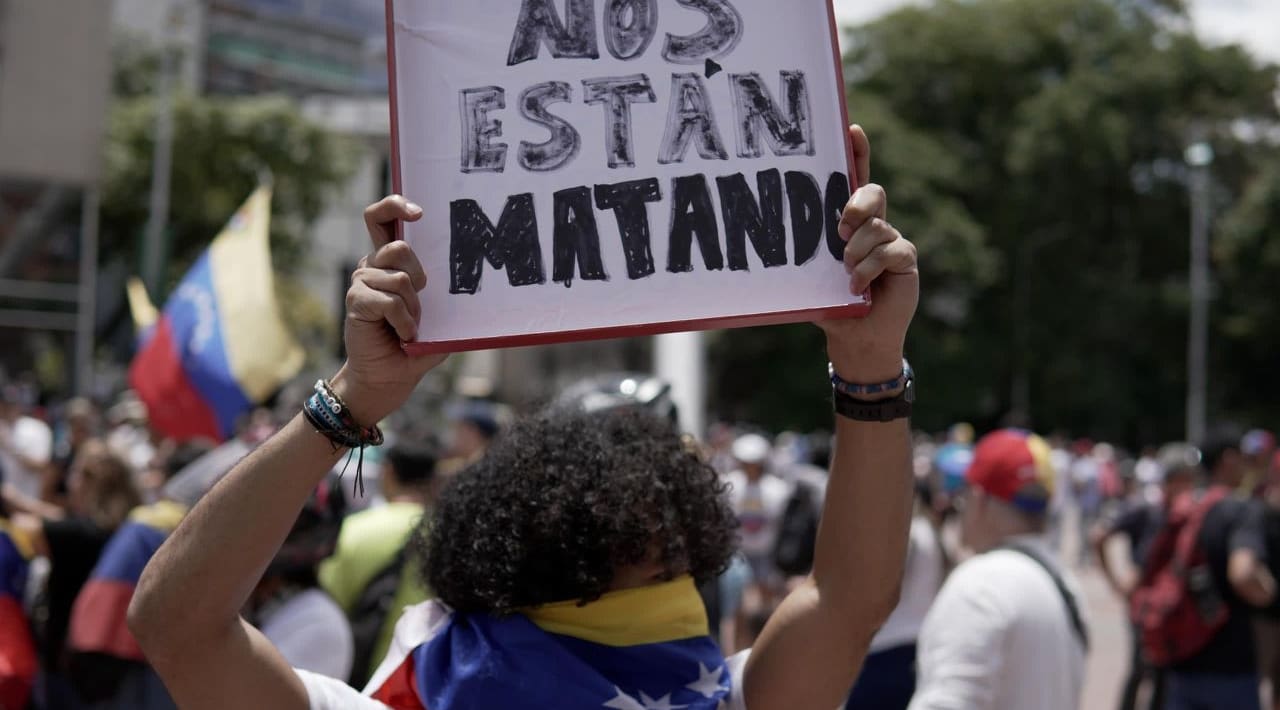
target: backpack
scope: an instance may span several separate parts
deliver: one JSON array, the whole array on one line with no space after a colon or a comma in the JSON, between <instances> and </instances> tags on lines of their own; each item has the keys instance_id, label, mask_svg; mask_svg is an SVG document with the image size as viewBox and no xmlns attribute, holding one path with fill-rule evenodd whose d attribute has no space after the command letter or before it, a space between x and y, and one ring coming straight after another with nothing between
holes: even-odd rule
<instances>
[{"instance_id":1,"label":"backpack","mask_svg":"<svg viewBox=\"0 0 1280 710\"><path fill-rule=\"evenodd\" d=\"M1155 667L1164 667L1188 659L1203 649L1225 625L1229 617L1229 609L1213 577L1204 547L1199 540L1206 517L1213 508L1231 494L1226 487L1216 486L1199 493L1187 493L1174 500L1163 526L1152 543L1140 580L1130 599L1130 616L1137 630L1143 655Z\"/></svg>"},{"instance_id":2,"label":"backpack","mask_svg":"<svg viewBox=\"0 0 1280 710\"><path fill-rule=\"evenodd\" d=\"M803 483L798 483L784 510L773 552L774 565L784 574L792 576L808 574L812 569L817 535L821 514L816 494L810 486Z\"/></svg>"},{"instance_id":3,"label":"backpack","mask_svg":"<svg viewBox=\"0 0 1280 710\"><path fill-rule=\"evenodd\" d=\"M348 617L352 631L354 652L351 674L347 682L354 688L362 688L369 680L374 669L373 664L381 660L373 657L381 632L389 617L399 611L391 608L396 596L405 570L407 558L406 549L402 548L395 558L368 583L349 612Z\"/></svg>"}]
</instances>

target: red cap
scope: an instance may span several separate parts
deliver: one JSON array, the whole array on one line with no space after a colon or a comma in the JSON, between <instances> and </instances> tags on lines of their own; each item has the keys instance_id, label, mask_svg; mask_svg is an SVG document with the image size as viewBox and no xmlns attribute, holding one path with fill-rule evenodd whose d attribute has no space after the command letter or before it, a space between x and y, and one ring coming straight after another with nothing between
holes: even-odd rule
<instances>
[{"instance_id":1,"label":"red cap","mask_svg":"<svg viewBox=\"0 0 1280 710\"><path fill-rule=\"evenodd\" d=\"M1054 473L1049 461L1049 448L1046 442L1030 432L1013 429L995 431L982 438L974 449L974 456L966 475L968 483L981 489L988 494L1028 512L1041 513L1047 509L1054 484Z\"/></svg>"}]
</instances>

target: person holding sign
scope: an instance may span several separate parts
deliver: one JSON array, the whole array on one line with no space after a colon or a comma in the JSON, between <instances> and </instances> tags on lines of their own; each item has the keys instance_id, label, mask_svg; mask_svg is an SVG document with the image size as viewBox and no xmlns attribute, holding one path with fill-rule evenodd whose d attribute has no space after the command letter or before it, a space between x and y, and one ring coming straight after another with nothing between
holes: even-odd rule
<instances>
[{"instance_id":1,"label":"person holding sign","mask_svg":"<svg viewBox=\"0 0 1280 710\"><path fill-rule=\"evenodd\" d=\"M421 377L446 359L443 355L409 356L401 346L417 332L423 267L405 243L393 239L397 222L421 219L422 210L399 196L388 197L365 212L374 248L352 278L345 331L348 361L291 423L244 460L192 511L147 566L129 611L130 627L181 708L404 708L442 710L513 708L742 709L834 708L848 695L873 635L896 605L911 511L910 416L911 376L901 356L919 295L916 249L888 223L885 190L869 183L869 145L861 128L852 128L859 188L842 212L839 228L851 288L870 291L875 305L865 318L823 321L833 373L837 444L812 576L786 598L751 651L725 660L709 637L695 585L719 573L729 559L734 521L712 471L666 422L634 412L602 416L553 411L524 421L458 477L441 499L434 527L421 531L430 553L425 580L440 598L405 611L388 657L363 696L340 682L295 670L238 613L311 490L347 451L377 438L376 423L405 402Z\"/></svg>"}]
</instances>

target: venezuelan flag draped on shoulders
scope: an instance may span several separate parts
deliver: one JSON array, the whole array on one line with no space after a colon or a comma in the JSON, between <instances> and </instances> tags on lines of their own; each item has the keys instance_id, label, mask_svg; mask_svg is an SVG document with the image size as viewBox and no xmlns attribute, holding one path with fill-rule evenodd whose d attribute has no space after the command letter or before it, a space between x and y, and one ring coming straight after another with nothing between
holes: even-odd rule
<instances>
[{"instance_id":1,"label":"venezuelan flag draped on shoulders","mask_svg":"<svg viewBox=\"0 0 1280 710\"><path fill-rule=\"evenodd\" d=\"M278 315L268 240L271 211L271 188L261 187L255 191L186 274L154 324L138 323L144 340L130 368L130 383L147 406L152 425L167 436L182 440L205 438L220 441L233 436L237 419L299 372L305 358ZM131 292L131 302L141 301L140 294Z\"/></svg>"},{"instance_id":2,"label":"venezuelan flag draped on shoulders","mask_svg":"<svg viewBox=\"0 0 1280 710\"><path fill-rule=\"evenodd\" d=\"M538 710L546 708L636 710L742 710L740 675L745 653L727 662L709 635L705 610L692 580L686 577L661 585L609 594L585 607L570 601L500 618L485 614L459 614L433 600L408 609L398 625L391 650L365 692L374 700L357 705L319 677L301 674L311 694L311 709L388 707L394 710Z\"/></svg>"},{"instance_id":3,"label":"venezuelan flag draped on shoulders","mask_svg":"<svg viewBox=\"0 0 1280 710\"><path fill-rule=\"evenodd\" d=\"M0 708L24 708L30 695L38 668L35 648L22 603L33 550L20 538L11 534L6 520L0 517Z\"/></svg>"},{"instance_id":4,"label":"venezuelan flag draped on shoulders","mask_svg":"<svg viewBox=\"0 0 1280 710\"><path fill-rule=\"evenodd\" d=\"M186 507L176 503L163 501L135 509L126 523L112 535L90 577L76 598L69 627L68 646L73 652L102 654L130 661L145 661L144 654L127 626L127 610L143 570L151 558L185 515Z\"/></svg>"}]
</instances>

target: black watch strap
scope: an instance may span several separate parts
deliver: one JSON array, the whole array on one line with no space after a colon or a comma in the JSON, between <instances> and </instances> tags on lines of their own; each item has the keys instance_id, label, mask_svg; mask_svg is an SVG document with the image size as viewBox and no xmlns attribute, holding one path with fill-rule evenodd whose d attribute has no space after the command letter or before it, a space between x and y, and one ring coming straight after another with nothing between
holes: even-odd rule
<instances>
[{"instance_id":1,"label":"black watch strap","mask_svg":"<svg viewBox=\"0 0 1280 710\"><path fill-rule=\"evenodd\" d=\"M875 402L868 402L859 400L837 390L833 392L834 407L836 414L855 421L884 423L906 418L910 418L913 408L911 397L906 392L892 399Z\"/></svg>"}]
</instances>

